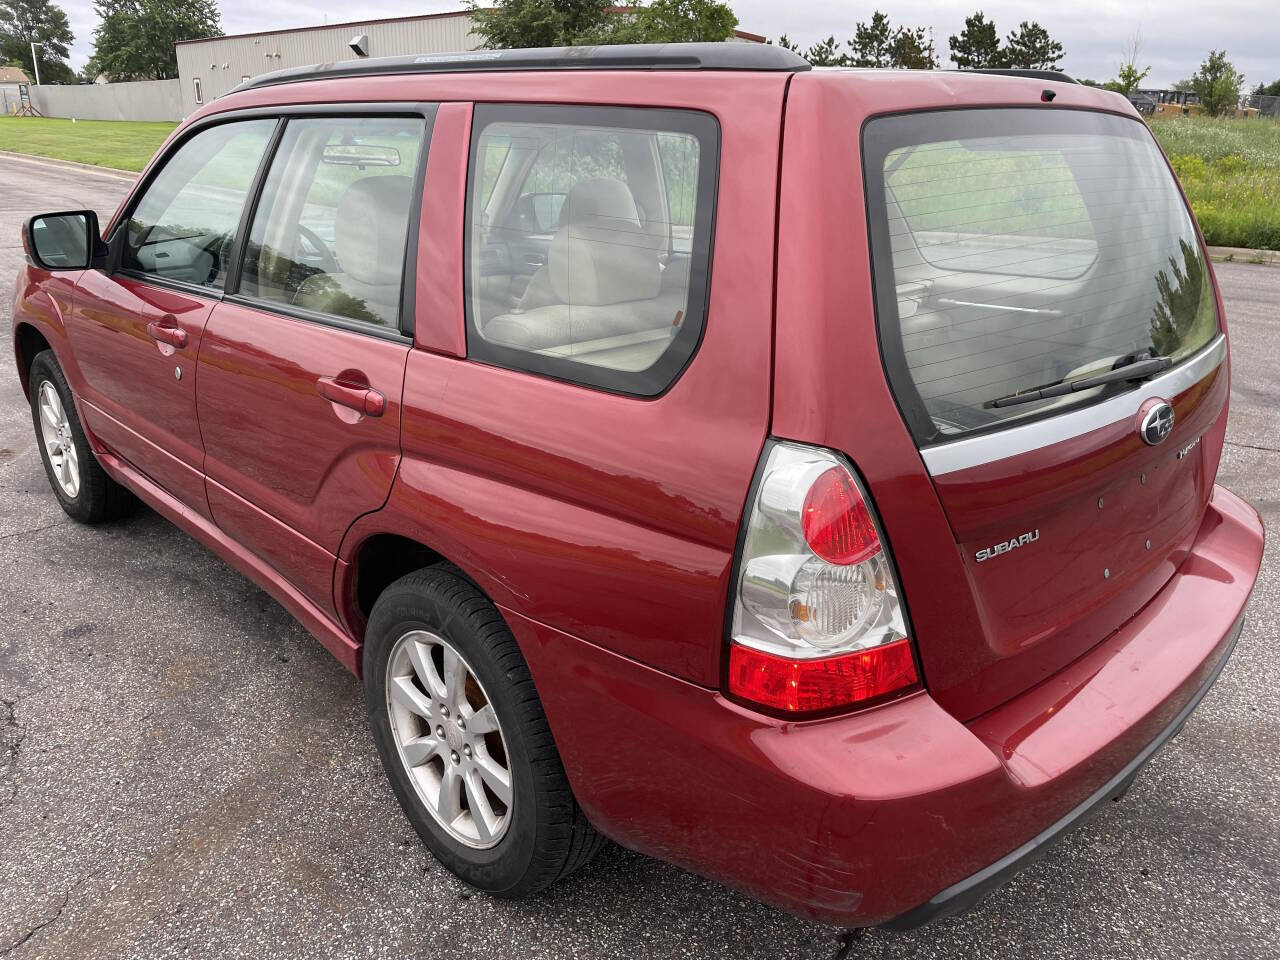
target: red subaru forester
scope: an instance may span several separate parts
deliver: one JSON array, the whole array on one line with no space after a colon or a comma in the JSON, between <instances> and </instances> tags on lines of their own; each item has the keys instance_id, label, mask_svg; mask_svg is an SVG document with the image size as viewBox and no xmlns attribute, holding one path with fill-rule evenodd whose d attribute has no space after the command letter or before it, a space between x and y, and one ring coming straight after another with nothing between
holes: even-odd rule
<instances>
[{"instance_id":1,"label":"red subaru forester","mask_svg":"<svg viewBox=\"0 0 1280 960\"><path fill-rule=\"evenodd\" d=\"M144 500L269 591L362 680L375 741L400 802L429 849L457 875L498 896L528 895L584 863L607 836L805 916L841 925L910 927L968 905L1125 787L1203 698L1235 644L1264 544L1258 514L1214 482L1227 420L1230 351L1215 280L1185 198L1149 131L1125 98L1050 75L816 70L780 48L712 44L481 53L355 61L269 74L206 106L175 131L103 232L89 211L33 217L14 297L15 352L53 492L73 518L96 523Z\"/></svg>"}]
</instances>

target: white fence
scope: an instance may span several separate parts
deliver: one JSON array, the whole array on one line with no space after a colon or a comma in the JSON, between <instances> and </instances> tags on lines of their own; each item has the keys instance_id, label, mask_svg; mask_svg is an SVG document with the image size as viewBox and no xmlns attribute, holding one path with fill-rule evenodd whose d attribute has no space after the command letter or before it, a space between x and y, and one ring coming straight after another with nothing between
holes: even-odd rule
<instances>
[{"instance_id":1,"label":"white fence","mask_svg":"<svg viewBox=\"0 0 1280 960\"><path fill-rule=\"evenodd\" d=\"M182 102L179 79L84 85L33 85L29 88L33 105L45 116L94 120L178 121L183 118ZM10 100L17 102L17 93L13 92L2 105L6 114L12 112Z\"/></svg>"}]
</instances>

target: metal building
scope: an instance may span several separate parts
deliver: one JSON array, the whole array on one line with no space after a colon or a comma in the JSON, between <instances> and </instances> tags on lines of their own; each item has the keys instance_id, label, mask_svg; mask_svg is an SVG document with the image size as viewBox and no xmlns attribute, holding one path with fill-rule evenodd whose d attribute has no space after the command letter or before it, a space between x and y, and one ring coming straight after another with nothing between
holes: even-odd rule
<instances>
[{"instance_id":1,"label":"metal building","mask_svg":"<svg viewBox=\"0 0 1280 960\"><path fill-rule=\"evenodd\" d=\"M183 41L176 44L184 116L193 112L198 106L226 93L248 78L278 69L354 58L351 41L364 37L363 55L375 57L470 50L479 47L479 38L471 32L471 16L465 12L448 12L436 14L365 21ZM764 42L765 37L736 30L733 40L740 42Z\"/></svg>"}]
</instances>

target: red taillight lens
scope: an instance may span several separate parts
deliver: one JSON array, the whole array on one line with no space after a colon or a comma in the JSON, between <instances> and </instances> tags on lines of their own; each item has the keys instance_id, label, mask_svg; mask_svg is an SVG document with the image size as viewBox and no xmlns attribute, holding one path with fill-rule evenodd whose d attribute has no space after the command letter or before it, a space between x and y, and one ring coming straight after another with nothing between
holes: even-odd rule
<instances>
[{"instance_id":1,"label":"red taillight lens","mask_svg":"<svg viewBox=\"0 0 1280 960\"><path fill-rule=\"evenodd\" d=\"M831 657L811 659L789 659L735 644L730 649L729 691L736 696L788 713L813 713L859 704L916 686L919 682L908 638L865 650Z\"/></svg>"},{"instance_id":2,"label":"red taillight lens","mask_svg":"<svg viewBox=\"0 0 1280 960\"><path fill-rule=\"evenodd\" d=\"M815 554L832 564L845 565L861 563L873 557L881 548L872 518L849 473L840 467L832 467L818 476L805 497L801 521L804 538Z\"/></svg>"}]
</instances>

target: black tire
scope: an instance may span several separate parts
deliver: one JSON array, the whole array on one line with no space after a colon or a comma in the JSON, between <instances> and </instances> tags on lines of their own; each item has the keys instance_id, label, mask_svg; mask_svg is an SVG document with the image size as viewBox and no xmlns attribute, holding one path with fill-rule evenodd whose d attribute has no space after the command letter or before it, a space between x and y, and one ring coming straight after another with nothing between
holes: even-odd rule
<instances>
[{"instance_id":1,"label":"black tire","mask_svg":"<svg viewBox=\"0 0 1280 960\"><path fill-rule=\"evenodd\" d=\"M108 476L93 454L75 408L71 389L52 350L45 350L36 355L31 366L29 376L29 397L37 444L52 491L67 515L81 523L94 524L116 519L130 513L137 505L136 497ZM75 497L69 496L59 483L43 439L39 402L40 385L48 382L57 393L66 416L77 457L80 483Z\"/></svg>"},{"instance_id":2,"label":"black tire","mask_svg":"<svg viewBox=\"0 0 1280 960\"><path fill-rule=\"evenodd\" d=\"M499 897L518 898L533 894L589 862L605 841L590 825L573 796L524 657L497 609L478 589L450 566L438 565L407 574L387 588L374 604L367 628L363 656L363 682L369 718L377 748L397 798L425 845L446 868L471 885ZM501 725L514 792L509 824L499 843L485 850L466 846L448 834L420 799L400 758L387 709L387 665L397 640L412 630L426 630L442 637L462 655L485 691Z\"/></svg>"}]
</instances>

